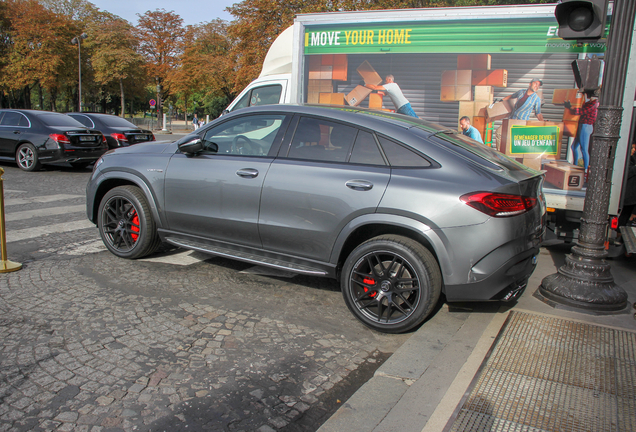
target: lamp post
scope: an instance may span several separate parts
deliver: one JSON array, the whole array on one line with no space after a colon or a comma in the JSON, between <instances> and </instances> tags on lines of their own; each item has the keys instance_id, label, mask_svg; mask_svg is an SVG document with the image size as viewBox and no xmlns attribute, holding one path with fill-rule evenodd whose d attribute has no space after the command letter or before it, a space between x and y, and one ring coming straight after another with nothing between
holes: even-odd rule
<instances>
[{"instance_id":1,"label":"lamp post","mask_svg":"<svg viewBox=\"0 0 636 432\"><path fill-rule=\"evenodd\" d=\"M71 41L72 44L78 44L78 60L79 82L79 90L78 94L79 104L79 112L82 112L82 95L81 72L81 40L87 38L87 33L82 33L81 35L74 37Z\"/></svg>"},{"instance_id":2,"label":"lamp post","mask_svg":"<svg viewBox=\"0 0 636 432\"><path fill-rule=\"evenodd\" d=\"M636 13L636 3L632 0L615 0L607 46L606 61L606 70L604 75L597 120L594 126L594 144L591 152L588 182L578 244L572 248L572 253L566 257L565 263L557 272L544 278L538 292L542 296L549 301L584 311L595 313L610 313L625 310L628 298L626 292L614 282L604 245L607 223L611 178L617 141L619 137L622 118L622 107L628 63Z\"/></svg>"}]
</instances>

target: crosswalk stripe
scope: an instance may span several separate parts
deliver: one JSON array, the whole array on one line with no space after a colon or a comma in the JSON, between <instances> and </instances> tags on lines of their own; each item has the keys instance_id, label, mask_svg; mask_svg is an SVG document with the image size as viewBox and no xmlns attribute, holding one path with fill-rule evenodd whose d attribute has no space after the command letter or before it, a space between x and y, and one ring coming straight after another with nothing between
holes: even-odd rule
<instances>
[{"instance_id":1,"label":"crosswalk stripe","mask_svg":"<svg viewBox=\"0 0 636 432\"><path fill-rule=\"evenodd\" d=\"M50 225L36 227L7 232L6 237L7 243L12 242L35 238L48 234L67 232L90 228L97 228L91 221L87 220L73 221Z\"/></svg>"},{"instance_id":2,"label":"crosswalk stripe","mask_svg":"<svg viewBox=\"0 0 636 432\"><path fill-rule=\"evenodd\" d=\"M41 209L7 213L4 220L8 222L28 219L38 217L43 217L57 215L67 214L85 211L86 207L85 205L77 205L73 206L55 207Z\"/></svg>"},{"instance_id":3,"label":"crosswalk stripe","mask_svg":"<svg viewBox=\"0 0 636 432\"><path fill-rule=\"evenodd\" d=\"M4 206L22 205L36 203L47 203L57 201L73 199L80 198L85 198L85 195L78 195L58 194L56 195L38 196L34 197L20 198L5 199Z\"/></svg>"}]
</instances>

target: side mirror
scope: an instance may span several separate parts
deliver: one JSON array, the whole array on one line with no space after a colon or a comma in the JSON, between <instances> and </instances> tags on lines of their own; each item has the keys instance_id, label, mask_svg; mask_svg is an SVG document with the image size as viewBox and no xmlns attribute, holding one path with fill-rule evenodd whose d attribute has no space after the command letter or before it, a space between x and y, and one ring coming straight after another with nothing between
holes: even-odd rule
<instances>
[{"instance_id":1,"label":"side mirror","mask_svg":"<svg viewBox=\"0 0 636 432\"><path fill-rule=\"evenodd\" d=\"M203 142L200 137L196 136L189 140L179 144L178 147L181 152L188 155L193 155L203 150L204 146Z\"/></svg>"}]
</instances>

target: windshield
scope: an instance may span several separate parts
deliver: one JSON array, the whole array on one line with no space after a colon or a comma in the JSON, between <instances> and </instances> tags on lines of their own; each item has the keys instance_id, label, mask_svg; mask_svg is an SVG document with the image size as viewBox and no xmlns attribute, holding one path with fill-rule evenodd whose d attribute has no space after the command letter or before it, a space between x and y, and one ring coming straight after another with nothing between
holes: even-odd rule
<instances>
[{"instance_id":1,"label":"windshield","mask_svg":"<svg viewBox=\"0 0 636 432\"><path fill-rule=\"evenodd\" d=\"M76 120L64 114L56 113L47 113L45 114L41 114L37 117L46 125L51 126L63 126L84 128L86 127L80 123Z\"/></svg>"}]
</instances>

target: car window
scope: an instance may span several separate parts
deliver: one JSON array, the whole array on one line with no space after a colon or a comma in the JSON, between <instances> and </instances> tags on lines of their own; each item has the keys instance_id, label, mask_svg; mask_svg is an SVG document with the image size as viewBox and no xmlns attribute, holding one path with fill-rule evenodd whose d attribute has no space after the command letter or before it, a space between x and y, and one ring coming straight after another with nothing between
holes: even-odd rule
<instances>
[{"instance_id":1,"label":"car window","mask_svg":"<svg viewBox=\"0 0 636 432\"><path fill-rule=\"evenodd\" d=\"M90 128L94 128L95 127L91 119L83 115L77 115L69 114L69 116L81 123L83 125Z\"/></svg>"},{"instance_id":2,"label":"car window","mask_svg":"<svg viewBox=\"0 0 636 432\"><path fill-rule=\"evenodd\" d=\"M0 121L0 125L7 126L15 126L28 127L29 123L28 119L22 114L17 112L5 112L4 115Z\"/></svg>"},{"instance_id":3,"label":"car window","mask_svg":"<svg viewBox=\"0 0 636 432\"><path fill-rule=\"evenodd\" d=\"M210 153L227 154L234 154L258 156L266 156L268 153L279 131L285 117L284 115L275 115L261 114L242 117L231 120L209 129L204 136L204 152Z\"/></svg>"},{"instance_id":4,"label":"car window","mask_svg":"<svg viewBox=\"0 0 636 432\"><path fill-rule=\"evenodd\" d=\"M296 128L288 155L289 158L305 159L319 161L326 161L345 162L357 133L357 129L352 127L322 119L307 117L301 117Z\"/></svg>"},{"instance_id":5,"label":"car window","mask_svg":"<svg viewBox=\"0 0 636 432\"><path fill-rule=\"evenodd\" d=\"M60 126L81 127L85 127L81 123L74 119L64 114L56 113L48 113L44 114L39 114L38 117L45 125L52 126Z\"/></svg>"},{"instance_id":6,"label":"car window","mask_svg":"<svg viewBox=\"0 0 636 432\"><path fill-rule=\"evenodd\" d=\"M105 125L115 127L121 127L132 128L136 129L138 127L129 121L117 116L100 116L99 118Z\"/></svg>"},{"instance_id":7,"label":"car window","mask_svg":"<svg viewBox=\"0 0 636 432\"><path fill-rule=\"evenodd\" d=\"M351 154L350 163L355 163L377 165L386 165L385 161L378 146L373 134L361 130L358 134Z\"/></svg>"},{"instance_id":8,"label":"car window","mask_svg":"<svg viewBox=\"0 0 636 432\"><path fill-rule=\"evenodd\" d=\"M237 104L233 107L233 111L237 109L246 107L273 104L278 104L279 102L282 91L282 87L279 83L275 85L271 85L253 88L247 94L243 96Z\"/></svg>"},{"instance_id":9,"label":"car window","mask_svg":"<svg viewBox=\"0 0 636 432\"><path fill-rule=\"evenodd\" d=\"M392 167L426 167L431 166L431 163L425 158L411 150L395 142L382 137L378 137L380 143Z\"/></svg>"}]
</instances>

